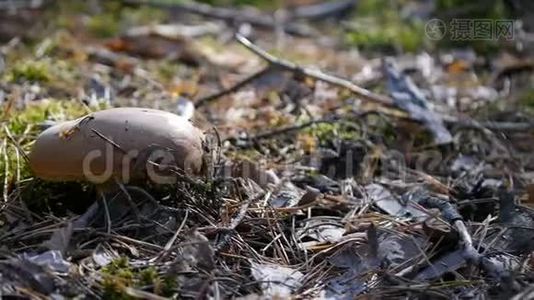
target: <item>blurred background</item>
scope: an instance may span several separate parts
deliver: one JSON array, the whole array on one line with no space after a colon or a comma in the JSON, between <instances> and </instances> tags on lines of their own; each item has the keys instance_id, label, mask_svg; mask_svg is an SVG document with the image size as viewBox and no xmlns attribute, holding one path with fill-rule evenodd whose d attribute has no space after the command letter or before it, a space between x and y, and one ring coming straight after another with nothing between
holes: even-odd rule
<instances>
[{"instance_id":1,"label":"blurred background","mask_svg":"<svg viewBox=\"0 0 534 300\"><path fill-rule=\"evenodd\" d=\"M109 299L216 298L266 299L276 297L347 299L369 296L416 299L528 298L533 289L534 157L534 1L530 0L274 0L89 0L85 1L0 0L0 293L35 298L84 296ZM197 179L162 187L146 183L133 195L142 216L141 222L118 200L110 208L119 215L107 233L102 213L88 226L74 230L67 225L87 210L98 196L93 186L86 183L51 183L34 178L24 159L36 139L45 128L114 106L152 107L184 116L206 132L216 133L215 180ZM252 176L244 176L243 168L253 168ZM224 174L225 163L236 167ZM274 187L258 180L263 175Z\"/></svg>"}]
</instances>

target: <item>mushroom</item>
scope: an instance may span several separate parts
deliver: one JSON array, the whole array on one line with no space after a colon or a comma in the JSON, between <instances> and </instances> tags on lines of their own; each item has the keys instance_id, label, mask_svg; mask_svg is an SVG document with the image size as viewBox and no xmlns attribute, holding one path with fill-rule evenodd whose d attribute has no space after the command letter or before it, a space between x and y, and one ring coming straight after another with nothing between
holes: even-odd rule
<instances>
[{"instance_id":1,"label":"mushroom","mask_svg":"<svg viewBox=\"0 0 534 300\"><path fill-rule=\"evenodd\" d=\"M76 120L64 122L48 128L39 135L30 154L30 167L36 176L45 180L56 181L77 181L86 180L99 185L114 181L127 184L132 179L147 178L156 183L170 183L174 178L160 169L161 165L172 165L182 170L188 175L200 175L204 170L204 136L201 130L192 125L187 119L168 112L152 109L124 107L108 109L92 113Z\"/></svg>"},{"instance_id":2,"label":"mushroom","mask_svg":"<svg viewBox=\"0 0 534 300\"><path fill-rule=\"evenodd\" d=\"M57 124L43 131L37 138L29 156L29 164L35 176L48 181L88 181L97 185L97 190L101 198L106 217L107 231L111 231L111 219L106 200L105 194L118 186L124 192L138 220L140 215L127 190L132 187L125 186L129 181L147 178L157 184L171 183L176 181L176 174L168 171L180 169L187 176L201 175L205 170L205 138L202 132L187 119L168 112L152 109L124 107L98 111L78 119ZM95 202L87 211L74 222L75 226L83 227L95 216L98 204Z\"/></svg>"}]
</instances>

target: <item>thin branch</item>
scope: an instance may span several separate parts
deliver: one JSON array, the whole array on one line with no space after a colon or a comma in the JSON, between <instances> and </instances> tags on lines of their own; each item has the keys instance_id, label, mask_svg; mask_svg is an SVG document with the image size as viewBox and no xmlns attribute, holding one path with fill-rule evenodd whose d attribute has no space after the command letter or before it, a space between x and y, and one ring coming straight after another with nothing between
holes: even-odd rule
<instances>
[{"instance_id":1,"label":"thin branch","mask_svg":"<svg viewBox=\"0 0 534 300\"><path fill-rule=\"evenodd\" d=\"M344 88L348 89L353 93L365 100L379 103L383 105L394 106L393 100L389 97L377 94L358 86L350 81L318 70L302 67L292 62L280 59L270 54L256 45L240 34L236 34L236 39L245 47L269 63L269 64L295 73L300 74Z\"/></svg>"},{"instance_id":2,"label":"thin branch","mask_svg":"<svg viewBox=\"0 0 534 300\"><path fill-rule=\"evenodd\" d=\"M126 150L125 150L116 143L109 138L104 135L95 129L93 128L90 129L94 132L94 133L105 141L112 145L114 147L119 150L125 154L127 154Z\"/></svg>"},{"instance_id":3,"label":"thin branch","mask_svg":"<svg viewBox=\"0 0 534 300\"><path fill-rule=\"evenodd\" d=\"M204 97L199 99L195 103L195 108L201 107L217 99L229 94L233 93L237 91L246 85L250 83L259 78L270 71L269 66L253 74L242 80L230 87L210 95Z\"/></svg>"},{"instance_id":4,"label":"thin branch","mask_svg":"<svg viewBox=\"0 0 534 300\"><path fill-rule=\"evenodd\" d=\"M292 22L287 22L290 20L281 20L286 24L280 24L280 20L278 20L273 16L256 12L240 10L233 8L217 7L202 3L191 1L175 2L171 3L163 1L147 0L123 0L123 3L131 5L148 5L150 6L168 10L174 10L178 12L185 12L211 18L223 20L233 24L240 24L247 23L257 27L271 29L276 28L282 25L283 29L286 33L301 36L309 36L313 35L313 31L306 25Z\"/></svg>"},{"instance_id":5,"label":"thin branch","mask_svg":"<svg viewBox=\"0 0 534 300\"><path fill-rule=\"evenodd\" d=\"M330 1L320 2L316 4L304 5L297 6L294 10L289 10L292 17L299 19L323 20L330 17L335 18L341 16L346 15L352 12L357 3L357 0L341 0L337 1Z\"/></svg>"},{"instance_id":6,"label":"thin branch","mask_svg":"<svg viewBox=\"0 0 534 300\"><path fill-rule=\"evenodd\" d=\"M444 121L451 125L466 129L485 129L493 131L497 131L520 132L525 131L534 130L534 122L507 122L485 121L479 121L479 122L472 120L463 120L451 118L444 119Z\"/></svg>"}]
</instances>

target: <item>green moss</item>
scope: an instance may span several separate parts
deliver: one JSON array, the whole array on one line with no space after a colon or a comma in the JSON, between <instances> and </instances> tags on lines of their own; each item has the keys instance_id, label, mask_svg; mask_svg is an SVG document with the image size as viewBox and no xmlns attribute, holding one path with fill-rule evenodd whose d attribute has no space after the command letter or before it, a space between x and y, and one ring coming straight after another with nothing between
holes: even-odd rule
<instances>
[{"instance_id":1,"label":"green moss","mask_svg":"<svg viewBox=\"0 0 534 300\"><path fill-rule=\"evenodd\" d=\"M338 122L334 123L321 123L305 129L303 132L316 136L320 144L326 143L330 141L334 138L345 140L356 140L361 138L359 131L343 123Z\"/></svg>"},{"instance_id":2,"label":"green moss","mask_svg":"<svg viewBox=\"0 0 534 300\"><path fill-rule=\"evenodd\" d=\"M35 82L47 82L51 80L50 67L48 61L43 61L23 60L25 61L20 61L15 64L7 75L7 81L14 82L28 81Z\"/></svg>"},{"instance_id":3,"label":"green moss","mask_svg":"<svg viewBox=\"0 0 534 300\"><path fill-rule=\"evenodd\" d=\"M180 70L184 66L179 64L172 61L166 60L164 60L158 63L156 71L157 71L158 77L165 81L170 81L175 78L176 74L180 74Z\"/></svg>"},{"instance_id":4,"label":"green moss","mask_svg":"<svg viewBox=\"0 0 534 300\"><path fill-rule=\"evenodd\" d=\"M87 3L83 1L57 0L47 7L45 11L47 19L52 20L52 24L60 28L68 29L72 29L76 27L76 19L72 16L87 12Z\"/></svg>"},{"instance_id":5,"label":"green moss","mask_svg":"<svg viewBox=\"0 0 534 300\"><path fill-rule=\"evenodd\" d=\"M72 92L72 87L77 85L81 77L80 70L73 61L61 59L54 59L47 57L37 59L10 57L8 61L8 67L5 72L4 76L0 77L0 79L10 83L23 83L25 82L38 83L40 87L53 91L63 96Z\"/></svg>"},{"instance_id":6,"label":"green moss","mask_svg":"<svg viewBox=\"0 0 534 300\"><path fill-rule=\"evenodd\" d=\"M38 125L48 119L60 121L74 119L87 113L85 107L78 102L52 100L42 102L28 106L21 110L12 110L14 111L3 110L4 115L0 115L0 134L0 173L2 177L6 176L11 179L20 174L20 179L31 177L31 173L23 156L18 150L22 150L26 153L30 152L32 143L40 132ZM8 131L17 142L20 149L13 145L12 141L8 136Z\"/></svg>"},{"instance_id":7,"label":"green moss","mask_svg":"<svg viewBox=\"0 0 534 300\"><path fill-rule=\"evenodd\" d=\"M109 37L113 37L119 33L120 27L119 23L116 17L111 13L105 13L97 15L91 16L87 24L87 28L89 32L97 37L105 38Z\"/></svg>"},{"instance_id":8,"label":"green moss","mask_svg":"<svg viewBox=\"0 0 534 300\"><path fill-rule=\"evenodd\" d=\"M26 131L28 126L34 126L47 120L63 121L77 118L88 113L85 106L78 102L72 101L51 100L47 100L39 103L28 106L24 109L19 111L14 111L7 124L7 127L13 134L18 135ZM29 132L31 137L35 137L36 131L35 129Z\"/></svg>"},{"instance_id":9,"label":"green moss","mask_svg":"<svg viewBox=\"0 0 534 300\"><path fill-rule=\"evenodd\" d=\"M168 13L164 10L147 6L142 6L138 8L133 8L125 7L121 9L120 14L120 18L121 22L125 23L124 25L128 27L138 25L136 26L142 25L159 24L165 21L168 17Z\"/></svg>"},{"instance_id":10,"label":"green moss","mask_svg":"<svg viewBox=\"0 0 534 300\"><path fill-rule=\"evenodd\" d=\"M111 275L122 279L127 282L131 283L134 279L134 274L132 269L129 264L129 261L127 257L120 257L113 261L107 266L102 269L102 273L105 275Z\"/></svg>"},{"instance_id":11,"label":"green moss","mask_svg":"<svg viewBox=\"0 0 534 300\"><path fill-rule=\"evenodd\" d=\"M380 50L398 50L408 52L414 52L421 48L424 42L424 23L420 20L402 18L399 13L401 4L383 0L365 0L360 2L357 11L357 15L352 25L352 29L347 34L346 38L348 43L359 47L364 50L369 50L373 51Z\"/></svg>"},{"instance_id":12,"label":"green moss","mask_svg":"<svg viewBox=\"0 0 534 300\"><path fill-rule=\"evenodd\" d=\"M396 24L392 21L382 26L377 21L371 21L370 23L363 25L359 25L351 32L347 35L347 41L351 44L355 45L365 50L396 50L398 49L407 52L416 52L422 45L424 40L423 25L419 22L400 23Z\"/></svg>"},{"instance_id":13,"label":"green moss","mask_svg":"<svg viewBox=\"0 0 534 300\"><path fill-rule=\"evenodd\" d=\"M89 32L97 37L101 37L105 38L115 36L120 33L121 29L127 29L136 26L162 23L168 16L167 11L147 6L143 6L134 8L124 6L120 1L105 1L103 4L103 12L90 16L87 26Z\"/></svg>"},{"instance_id":14,"label":"green moss","mask_svg":"<svg viewBox=\"0 0 534 300\"><path fill-rule=\"evenodd\" d=\"M364 50L376 51L381 50L414 52L424 47L433 49L445 47L470 47L481 54L491 54L507 43L494 39L477 40L473 39L451 39L451 19L485 19L496 20L511 19L510 14L507 10L503 0L476 0L472 1L454 0L437 0L434 15L430 17L442 20L448 30L442 39L435 41L426 38L425 29L426 20L404 17L400 13L409 1L371 0L363 0L359 2L353 23L352 30L347 33L347 39L348 43L359 47Z\"/></svg>"},{"instance_id":15,"label":"green moss","mask_svg":"<svg viewBox=\"0 0 534 300\"><path fill-rule=\"evenodd\" d=\"M366 126L375 134L373 135L378 137L386 143L390 145L396 142L397 136L397 129L383 116L379 114L369 114L365 116L365 120L361 120L366 124Z\"/></svg>"},{"instance_id":16,"label":"green moss","mask_svg":"<svg viewBox=\"0 0 534 300\"><path fill-rule=\"evenodd\" d=\"M154 267L150 267L146 269L145 269L140 272L140 284L143 285L151 285L158 279L159 275L157 271Z\"/></svg>"},{"instance_id":17,"label":"green moss","mask_svg":"<svg viewBox=\"0 0 534 300\"><path fill-rule=\"evenodd\" d=\"M232 159L236 159L240 160L241 159L246 160L250 160L255 161L261 159L262 155L262 154L257 151L256 149L251 148L247 148L245 149L241 149L237 152L233 152L225 153L225 155L227 155Z\"/></svg>"},{"instance_id":18,"label":"green moss","mask_svg":"<svg viewBox=\"0 0 534 300\"><path fill-rule=\"evenodd\" d=\"M138 270L132 267L126 257L120 257L112 262L101 270L102 278L102 283L104 290L104 299L118 299L123 300L130 299L134 299L133 297L126 295L123 291L125 287L134 287L132 288L147 290L158 295L169 297L174 293L176 286L176 282L175 278L168 276L159 274L155 267L150 267Z\"/></svg>"},{"instance_id":19,"label":"green moss","mask_svg":"<svg viewBox=\"0 0 534 300\"><path fill-rule=\"evenodd\" d=\"M531 88L521 94L521 95L518 99L518 103L523 107L529 110L534 111L534 88Z\"/></svg>"},{"instance_id":20,"label":"green moss","mask_svg":"<svg viewBox=\"0 0 534 300\"><path fill-rule=\"evenodd\" d=\"M125 257L121 257L111 262L109 265L104 267L101 271L103 277L103 281L102 283L104 291L104 298L107 299L134 299L122 292L125 287L132 286L134 282L134 273L131 267L130 267L128 259Z\"/></svg>"}]
</instances>

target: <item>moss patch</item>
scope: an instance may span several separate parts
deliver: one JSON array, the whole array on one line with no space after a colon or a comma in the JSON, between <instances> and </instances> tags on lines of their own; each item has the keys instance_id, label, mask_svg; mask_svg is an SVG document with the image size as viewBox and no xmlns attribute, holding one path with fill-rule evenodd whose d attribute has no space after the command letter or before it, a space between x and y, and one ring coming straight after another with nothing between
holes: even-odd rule
<instances>
[{"instance_id":1,"label":"moss patch","mask_svg":"<svg viewBox=\"0 0 534 300\"><path fill-rule=\"evenodd\" d=\"M532 112L534 112L534 88L531 88L526 91L522 93L518 100L519 100L518 103L523 107L527 109Z\"/></svg>"},{"instance_id":2,"label":"moss patch","mask_svg":"<svg viewBox=\"0 0 534 300\"><path fill-rule=\"evenodd\" d=\"M124 293L125 287L130 287L150 292L162 296L168 297L172 296L173 292L176 288L176 281L170 277L159 273L154 267L150 267L143 269L136 269L132 267L126 257L122 257L115 260L101 270L102 278L102 283L104 290L104 298L120 300L129 299L136 299Z\"/></svg>"},{"instance_id":3,"label":"moss patch","mask_svg":"<svg viewBox=\"0 0 534 300\"><path fill-rule=\"evenodd\" d=\"M70 101L46 100L35 104L29 105L21 109L4 109L0 115L0 172L3 178L7 178L9 182L15 182L32 176L28 166L21 151L29 153L34 140L42 130L40 125L47 120L58 121L70 120L85 115L88 111L81 103ZM16 141L17 145L12 141Z\"/></svg>"},{"instance_id":4,"label":"moss patch","mask_svg":"<svg viewBox=\"0 0 534 300\"><path fill-rule=\"evenodd\" d=\"M343 140L357 140L361 137L360 132L351 126L347 124L340 122L334 123L321 123L305 129L303 132L308 134L313 135L318 139L320 146L330 142L335 138Z\"/></svg>"},{"instance_id":5,"label":"moss patch","mask_svg":"<svg viewBox=\"0 0 534 300\"><path fill-rule=\"evenodd\" d=\"M356 16L349 32L347 33L346 38L349 44L357 46L364 50L374 51L379 50L414 52L420 49L424 41L424 23L420 20L409 18L403 18L399 13L403 3L394 3L390 1L382 0L364 0L359 3Z\"/></svg>"},{"instance_id":6,"label":"moss patch","mask_svg":"<svg viewBox=\"0 0 534 300\"><path fill-rule=\"evenodd\" d=\"M46 82L50 81L51 77L50 72L50 64L46 61L37 61L27 60L15 64L7 75L7 81L14 82L28 81L35 82Z\"/></svg>"},{"instance_id":7,"label":"moss patch","mask_svg":"<svg viewBox=\"0 0 534 300\"><path fill-rule=\"evenodd\" d=\"M108 37L112 37L118 34L120 27L114 15L109 13L103 13L105 14L91 16L87 24L88 31L97 37L101 37L105 38Z\"/></svg>"}]
</instances>

